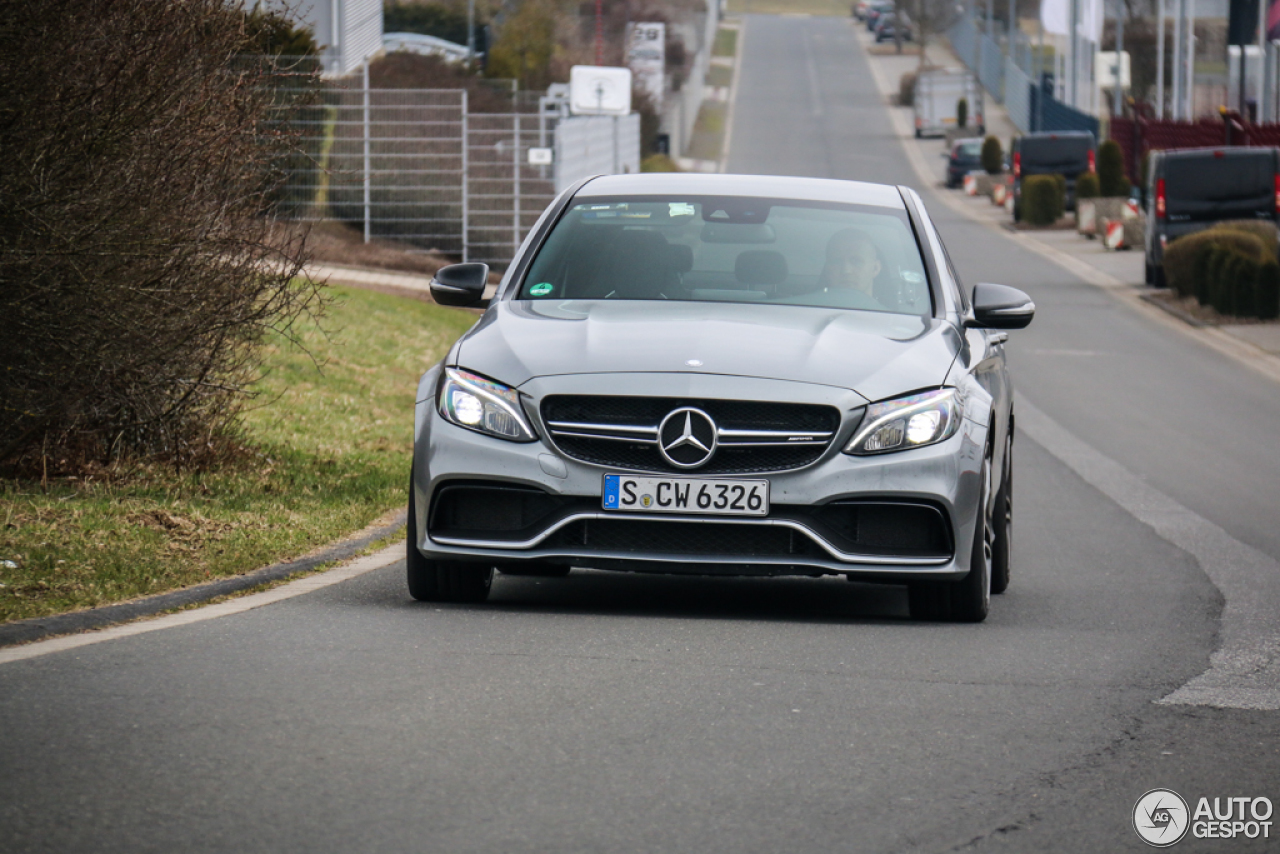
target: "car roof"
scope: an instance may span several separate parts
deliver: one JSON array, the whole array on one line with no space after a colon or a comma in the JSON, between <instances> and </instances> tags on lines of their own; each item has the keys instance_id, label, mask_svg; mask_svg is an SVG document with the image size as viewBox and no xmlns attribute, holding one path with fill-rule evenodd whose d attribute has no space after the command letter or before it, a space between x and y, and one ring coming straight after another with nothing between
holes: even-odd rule
<instances>
[{"instance_id":1,"label":"car roof","mask_svg":"<svg viewBox=\"0 0 1280 854\"><path fill-rule=\"evenodd\" d=\"M577 191L574 198L641 195L676 195L769 198L866 205L904 210L905 203L899 190L892 185L830 179L815 178L707 173L642 173L600 176L591 179Z\"/></svg>"},{"instance_id":2,"label":"car roof","mask_svg":"<svg viewBox=\"0 0 1280 854\"><path fill-rule=\"evenodd\" d=\"M1072 139L1088 137L1091 141L1094 135L1088 131L1076 131L1045 131L1029 133L1017 138L1020 140L1045 140L1058 138L1067 139Z\"/></svg>"},{"instance_id":3,"label":"car roof","mask_svg":"<svg viewBox=\"0 0 1280 854\"><path fill-rule=\"evenodd\" d=\"M1274 147L1215 146L1196 148L1159 151L1159 155L1163 158L1191 159L1211 155L1215 157L1239 157L1258 156L1273 157L1278 149Z\"/></svg>"}]
</instances>

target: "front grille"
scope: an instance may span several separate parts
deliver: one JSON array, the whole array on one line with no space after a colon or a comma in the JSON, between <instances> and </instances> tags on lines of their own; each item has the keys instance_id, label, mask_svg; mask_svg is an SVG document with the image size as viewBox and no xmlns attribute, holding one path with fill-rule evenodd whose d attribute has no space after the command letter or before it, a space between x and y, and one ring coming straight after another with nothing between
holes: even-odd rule
<instances>
[{"instance_id":1,"label":"front grille","mask_svg":"<svg viewBox=\"0 0 1280 854\"><path fill-rule=\"evenodd\" d=\"M774 557L809 554L815 547L806 535L781 526L704 523L685 523L663 520L591 519L574 522L557 532L554 545L563 548L582 548L597 552L644 555L660 554L733 558Z\"/></svg>"},{"instance_id":2,"label":"front grille","mask_svg":"<svg viewBox=\"0 0 1280 854\"><path fill-rule=\"evenodd\" d=\"M546 398L541 408L553 442L568 456L591 464L640 471L668 472L679 471L701 474L741 474L789 470L811 465L824 454L840 425L840 414L834 407L824 405L747 401L667 398L559 395ZM693 407L711 416L718 428L718 450L708 462L693 469L672 467L658 450L658 426L669 413L683 407Z\"/></svg>"}]
</instances>

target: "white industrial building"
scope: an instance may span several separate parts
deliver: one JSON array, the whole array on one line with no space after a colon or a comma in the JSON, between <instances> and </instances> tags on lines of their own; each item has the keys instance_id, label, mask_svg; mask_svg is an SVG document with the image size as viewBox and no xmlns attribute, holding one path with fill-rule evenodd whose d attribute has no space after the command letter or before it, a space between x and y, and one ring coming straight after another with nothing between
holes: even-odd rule
<instances>
[{"instance_id":1,"label":"white industrial building","mask_svg":"<svg viewBox=\"0 0 1280 854\"><path fill-rule=\"evenodd\" d=\"M272 0L264 5L286 11L293 19L311 29L321 50L323 74L330 77L345 76L358 70L365 60L379 53L383 48L383 0Z\"/></svg>"}]
</instances>

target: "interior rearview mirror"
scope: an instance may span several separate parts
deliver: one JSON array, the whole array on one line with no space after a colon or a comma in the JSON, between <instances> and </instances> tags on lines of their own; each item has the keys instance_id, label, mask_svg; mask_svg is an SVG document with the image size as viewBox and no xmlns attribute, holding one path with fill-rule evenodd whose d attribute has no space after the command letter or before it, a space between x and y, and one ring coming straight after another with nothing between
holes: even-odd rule
<instances>
[{"instance_id":1,"label":"interior rearview mirror","mask_svg":"<svg viewBox=\"0 0 1280 854\"><path fill-rule=\"evenodd\" d=\"M435 274L430 284L430 291L433 298L438 304L449 306L474 307L484 303L483 296L488 280L489 267L486 263L463 263L442 267Z\"/></svg>"},{"instance_id":2,"label":"interior rearview mirror","mask_svg":"<svg viewBox=\"0 0 1280 854\"><path fill-rule=\"evenodd\" d=\"M966 322L968 326L997 329L1024 329L1034 317L1035 305L1028 295L1017 289L999 284L979 283L974 287L972 295L972 319Z\"/></svg>"}]
</instances>

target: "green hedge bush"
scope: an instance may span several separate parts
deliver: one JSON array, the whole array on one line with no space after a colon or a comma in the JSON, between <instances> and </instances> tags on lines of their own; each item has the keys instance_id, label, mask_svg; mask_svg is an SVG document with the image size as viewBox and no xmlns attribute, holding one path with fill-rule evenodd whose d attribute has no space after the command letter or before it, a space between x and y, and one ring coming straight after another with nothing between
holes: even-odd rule
<instances>
[{"instance_id":1,"label":"green hedge bush","mask_svg":"<svg viewBox=\"0 0 1280 854\"><path fill-rule=\"evenodd\" d=\"M1257 221L1233 221L1216 225L1211 229L1186 236L1170 244L1165 251L1165 273L1169 284L1180 296L1195 296L1202 305L1212 306L1220 315L1269 319L1280 317L1280 266L1277 262L1277 229L1272 223Z\"/></svg>"},{"instance_id":2,"label":"green hedge bush","mask_svg":"<svg viewBox=\"0 0 1280 854\"><path fill-rule=\"evenodd\" d=\"M1003 170L1003 152L999 139L992 134L985 138L981 151L981 160L983 168L990 175L1000 174Z\"/></svg>"},{"instance_id":3,"label":"green hedge bush","mask_svg":"<svg viewBox=\"0 0 1280 854\"><path fill-rule=\"evenodd\" d=\"M1076 195L1077 199L1084 199L1095 198L1100 195L1100 186L1097 174L1086 172L1080 175L1077 179L1076 186Z\"/></svg>"},{"instance_id":4,"label":"green hedge bush","mask_svg":"<svg viewBox=\"0 0 1280 854\"><path fill-rule=\"evenodd\" d=\"M956 115L957 127L962 128L967 127L968 111L968 102L966 98L960 98L957 103L956 110Z\"/></svg>"},{"instance_id":5,"label":"green hedge bush","mask_svg":"<svg viewBox=\"0 0 1280 854\"><path fill-rule=\"evenodd\" d=\"M1190 234L1170 243L1164 253L1164 272L1169 286L1182 296L1196 295L1204 303L1207 298L1207 283L1214 274L1207 267L1209 251L1214 248L1224 248L1236 251L1260 264L1277 258L1274 236L1269 241L1260 236L1269 228L1274 235L1276 229L1268 223L1249 222L1242 226L1235 223L1224 223L1207 230Z\"/></svg>"},{"instance_id":6,"label":"green hedge bush","mask_svg":"<svg viewBox=\"0 0 1280 854\"><path fill-rule=\"evenodd\" d=\"M1065 179L1060 175L1032 175L1022 181L1021 215L1023 220L1033 225L1052 225L1063 215L1065 204Z\"/></svg>"},{"instance_id":7,"label":"green hedge bush","mask_svg":"<svg viewBox=\"0 0 1280 854\"><path fill-rule=\"evenodd\" d=\"M1129 197L1131 186L1129 178L1125 173L1123 158L1123 150L1115 140L1108 140L1101 145L1098 152L1097 170L1101 196L1107 197Z\"/></svg>"}]
</instances>

